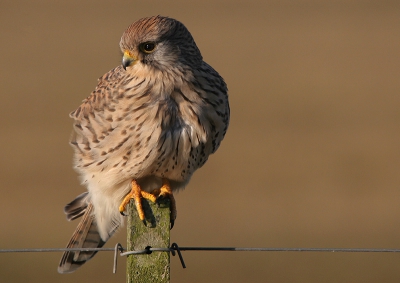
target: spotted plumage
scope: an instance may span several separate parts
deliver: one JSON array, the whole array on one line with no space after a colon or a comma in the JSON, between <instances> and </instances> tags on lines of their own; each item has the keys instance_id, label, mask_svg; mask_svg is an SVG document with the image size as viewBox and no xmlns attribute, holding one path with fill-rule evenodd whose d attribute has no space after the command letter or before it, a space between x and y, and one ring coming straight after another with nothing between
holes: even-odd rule
<instances>
[{"instance_id":1,"label":"spotted plumage","mask_svg":"<svg viewBox=\"0 0 400 283\"><path fill-rule=\"evenodd\" d=\"M171 190L175 191L185 186L194 172L206 162L209 156L217 150L226 132L229 122L229 108L226 84L216 71L204 61L191 35L182 23L167 17L156 16L142 19L129 26L122 36L120 44L121 50L124 54L123 65L113 69L100 78L95 89L70 116L74 119L74 130L70 142L75 151L74 158L75 167L88 191L66 206L66 213L71 220L83 215L83 219L76 231L68 247L81 247L90 242L92 246L102 246L123 223L123 217L119 214L118 206L130 190L132 180L136 181L143 191L150 192L161 187L164 179L170 184ZM93 252L82 256L77 252L66 252L60 263L59 272L64 273L73 271L93 256ZM83 228L91 233L81 236Z\"/></svg>"}]
</instances>

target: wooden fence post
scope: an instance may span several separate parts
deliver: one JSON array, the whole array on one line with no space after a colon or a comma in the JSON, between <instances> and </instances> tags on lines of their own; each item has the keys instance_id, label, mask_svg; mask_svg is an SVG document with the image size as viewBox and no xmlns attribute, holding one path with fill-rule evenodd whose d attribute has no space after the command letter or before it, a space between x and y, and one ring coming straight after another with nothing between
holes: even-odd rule
<instances>
[{"instance_id":1,"label":"wooden fence post","mask_svg":"<svg viewBox=\"0 0 400 283\"><path fill-rule=\"evenodd\" d=\"M168 199L161 200L159 204L153 203L146 199L142 199L142 203L146 219L146 225L139 219L137 211L133 201L131 201L128 207L127 240L127 250L143 250L147 247L158 248L168 248L170 245L170 211ZM127 283L146 283L150 282L159 283L170 283L170 252L153 252L150 254L128 255L127 259Z\"/></svg>"}]
</instances>

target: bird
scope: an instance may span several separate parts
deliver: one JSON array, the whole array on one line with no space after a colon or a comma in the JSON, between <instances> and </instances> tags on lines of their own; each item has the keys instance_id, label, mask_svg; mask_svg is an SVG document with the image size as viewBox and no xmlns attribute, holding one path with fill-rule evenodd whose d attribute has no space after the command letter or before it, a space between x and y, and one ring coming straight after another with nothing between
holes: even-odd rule
<instances>
[{"instance_id":1,"label":"bird","mask_svg":"<svg viewBox=\"0 0 400 283\"><path fill-rule=\"evenodd\" d=\"M124 31L119 44L122 54L122 63L99 78L94 90L70 116L73 120L73 132L70 139L70 144L74 151L74 167L87 190L65 206L64 211L68 220L81 219L67 246L67 249L90 248L101 248L123 224L125 209L130 200L134 199L139 218L144 221L145 216L140 202L144 197L154 202L161 198L170 198L171 229L177 214L176 205L173 193L185 187L196 170L204 165L210 155L218 149L228 129L230 114L227 85L218 72L205 62L190 32L181 22L172 18L158 15L140 19L132 24ZM63 255L58 267L58 273L68 273L73 272L94 256L97 251L76 251L66 250Z\"/></svg>"}]
</instances>

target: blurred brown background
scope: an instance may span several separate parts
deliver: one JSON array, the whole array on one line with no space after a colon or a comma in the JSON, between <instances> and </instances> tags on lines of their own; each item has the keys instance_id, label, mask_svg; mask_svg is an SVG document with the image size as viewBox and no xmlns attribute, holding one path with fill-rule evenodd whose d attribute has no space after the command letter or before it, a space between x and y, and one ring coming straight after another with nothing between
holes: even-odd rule
<instances>
[{"instance_id":1,"label":"blurred brown background","mask_svg":"<svg viewBox=\"0 0 400 283\"><path fill-rule=\"evenodd\" d=\"M183 22L192 33L205 59L225 78L230 90L231 126L221 148L193 178L187 189L177 195L178 218L172 233L172 240L183 246L296 247L400 248L400 55L400 1L195 1L70 1L63 3L49 1L1 1L0 6L0 92L0 191L0 248L60 248L65 246L77 224L67 222L62 210L65 204L83 191L72 168L72 150L67 143L73 124L68 116L95 87L97 78L120 63L121 57L118 45L121 34L128 25L141 17L159 14L173 17ZM367 253L185 252L184 256L188 269L182 269L177 258L172 258L171 282L400 282L400 254ZM112 253L102 252L73 275L59 275L56 270L61 253L0 254L0 282L125 282L124 259L120 259L118 275L112 275ZM106 245L111 248L119 241L125 246L125 229Z\"/></svg>"}]
</instances>

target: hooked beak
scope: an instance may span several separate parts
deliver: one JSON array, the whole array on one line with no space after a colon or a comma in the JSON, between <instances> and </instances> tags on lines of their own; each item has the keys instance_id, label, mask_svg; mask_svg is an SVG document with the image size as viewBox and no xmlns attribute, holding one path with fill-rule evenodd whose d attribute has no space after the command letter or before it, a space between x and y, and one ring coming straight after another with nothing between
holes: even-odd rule
<instances>
[{"instance_id":1,"label":"hooked beak","mask_svg":"<svg viewBox=\"0 0 400 283\"><path fill-rule=\"evenodd\" d=\"M122 65L125 70L126 70L126 68L136 63L137 59L133 56L131 52L127 51L125 51L122 60Z\"/></svg>"}]
</instances>

